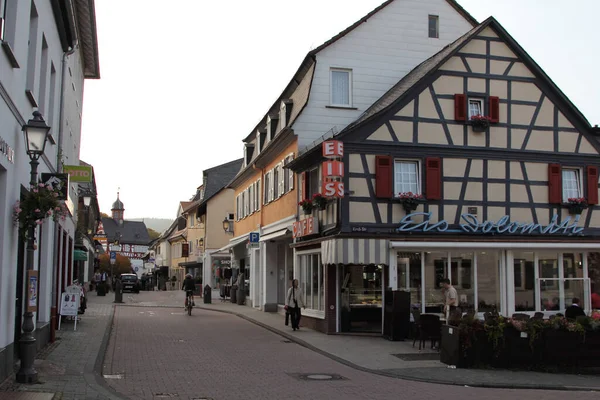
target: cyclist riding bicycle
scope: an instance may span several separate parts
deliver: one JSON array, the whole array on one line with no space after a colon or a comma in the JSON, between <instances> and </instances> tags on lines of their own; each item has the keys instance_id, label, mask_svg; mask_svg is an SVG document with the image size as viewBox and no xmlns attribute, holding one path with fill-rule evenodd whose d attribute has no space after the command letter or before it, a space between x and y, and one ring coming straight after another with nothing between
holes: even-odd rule
<instances>
[{"instance_id":1,"label":"cyclist riding bicycle","mask_svg":"<svg viewBox=\"0 0 600 400\"><path fill-rule=\"evenodd\" d=\"M188 294L191 298L192 302L192 306L195 306L194 298L193 296L193 292L195 289L195 283L191 274L187 274L184 281L183 282L182 288L186 293L186 301L188 296Z\"/></svg>"}]
</instances>

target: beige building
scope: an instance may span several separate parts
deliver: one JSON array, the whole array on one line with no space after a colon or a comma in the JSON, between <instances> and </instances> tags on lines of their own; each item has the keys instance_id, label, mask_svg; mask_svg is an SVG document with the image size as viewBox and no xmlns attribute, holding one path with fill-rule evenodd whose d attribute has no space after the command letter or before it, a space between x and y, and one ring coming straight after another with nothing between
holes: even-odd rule
<instances>
[{"instance_id":1,"label":"beige building","mask_svg":"<svg viewBox=\"0 0 600 400\"><path fill-rule=\"evenodd\" d=\"M334 217L336 229L325 233L320 230L325 221L324 211L300 216L303 226L316 226L316 230L299 229L295 242L295 270L308 300L323 315L306 319L324 332L357 331L385 332L386 322L383 306L387 290L410 291L410 304L422 312L441 313L442 295L439 281L448 277L458 291L461 308L482 313L496 311L508 316L516 312L562 313L574 297L579 297L586 310L590 310L590 284L588 262L600 247L600 208L598 204L598 173L600 145L596 130L540 68L494 18L490 18L418 66L332 140L343 142L344 186L342 198L329 200L341 208ZM322 142L291 162L290 167L298 174L316 169L324 177Z\"/></svg>"}]
</instances>

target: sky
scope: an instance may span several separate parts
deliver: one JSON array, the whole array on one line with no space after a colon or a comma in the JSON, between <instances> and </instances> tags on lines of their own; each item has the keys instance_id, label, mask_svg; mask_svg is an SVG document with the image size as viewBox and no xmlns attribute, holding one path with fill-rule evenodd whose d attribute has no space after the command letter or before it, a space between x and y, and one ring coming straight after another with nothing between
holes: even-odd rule
<instances>
[{"instance_id":1,"label":"sky","mask_svg":"<svg viewBox=\"0 0 600 400\"><path fill-rule=\"evenodd\" d=\"M253 129L281 93L308 52L344 29L381 4L384 0L239 0L217 1L194 0L103 0L95 2L101 79L85 81L81 148L80 159L94 166L100 209L108 214L118 191L125 206L125 218L175 218L180 201L188 201L201 183L203 170L242 157L242 141ZM479 22L493 15L572 101L593 125L600 124L600 86L597 71L600 60L596 16L600 14L600 1L594 0L457 0Z\"/></svg>"}]
</instances>

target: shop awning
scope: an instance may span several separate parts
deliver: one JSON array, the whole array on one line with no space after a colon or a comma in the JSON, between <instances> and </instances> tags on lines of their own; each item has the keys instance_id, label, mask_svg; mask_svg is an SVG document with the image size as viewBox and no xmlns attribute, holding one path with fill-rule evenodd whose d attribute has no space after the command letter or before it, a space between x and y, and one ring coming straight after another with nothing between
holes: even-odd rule
<instances>
[{"instance_id":1,"label":"shop awning","mask_svg":"<svg viewBox=\"0 0 600 400\"><path fill-rule=\"evenodd\" d=\"M217 250L216 252L221 252L227 250L240 244L248 240L249 236L249 232L248 234L242 235L238 237L231 239L229 243L225 246Z\"/></svg>"},{"instance_id":2,"label":"shop awning","mask_svg":"<svg viewBox=\"0 0 600 400\"><path fill-rule=\"evenodd\" d=\"M285 228L268 234L262 235L259 240L261 242L267 241L282 237L291 234L291 230L289 228Z\"/></svg>"},{"instance_id":3,"label":"shop awning","mask_svg":"<svg viewBox=\"0 0 600 400\"><path fill-rule=\"evenodd\" d=\"M74 252L74 261L87 261L88 259L87 252L82 250L75 249Z\"/></svg>"},{"instance_id":4,"label":"shop awning","mask_svg":"<svg viewBox=\"0 0 600 400\"><path fill-rule=\"evenodd\" d=\"M321 248L322 264L389 264L389 252L387 240L381 239L364 239L342 238L321 241Z\"/></svg>"}]
</instances>

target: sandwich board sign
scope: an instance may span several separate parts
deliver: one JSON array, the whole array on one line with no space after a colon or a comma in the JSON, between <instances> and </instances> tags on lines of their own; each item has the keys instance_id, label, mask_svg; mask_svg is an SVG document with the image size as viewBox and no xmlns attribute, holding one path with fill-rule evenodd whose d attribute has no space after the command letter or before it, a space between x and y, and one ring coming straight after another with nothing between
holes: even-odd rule
<instances>
[{"instance_id":1,"label":"sandwich board sign","mask_svg":"<svg viewBox=\"0 0 600 400\"><path fill-rule=\"evenodd\" d=\"M59 321L58 330L60 330L62 316L71 316L75 317L75 321L74 330L76 330L78 312L80 300L80 295L76 293L63 292L61 295L60 316Z\"/></svg>"}]
</instances>

